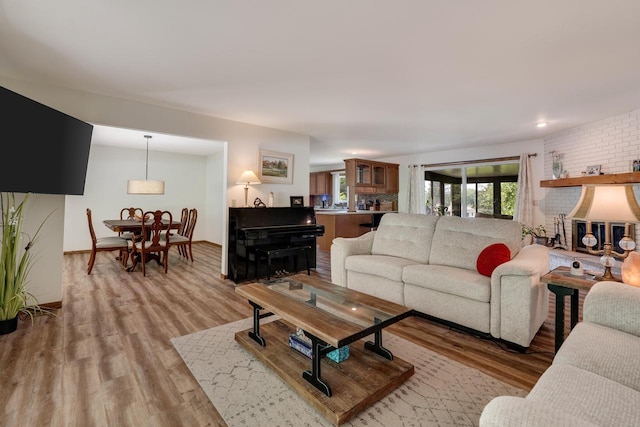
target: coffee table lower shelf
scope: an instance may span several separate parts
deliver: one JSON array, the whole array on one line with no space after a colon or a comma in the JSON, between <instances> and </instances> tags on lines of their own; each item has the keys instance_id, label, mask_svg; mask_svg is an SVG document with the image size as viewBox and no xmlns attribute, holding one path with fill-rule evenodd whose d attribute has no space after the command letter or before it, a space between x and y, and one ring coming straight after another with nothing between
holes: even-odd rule
<instances>
[{"instance_id":1,"label":"coffee table lower shelf","mask_svg":"<svg viewBox=\"0 0 640 427\"><path fill-rule=\"evenodd\" d=\"M266 365L277 374L297 393L323 416L338 427L372 404L379 400L414 374L414 366L396 356L392 362L362 347L363 341L353 342L350 347L350 358L338 364L324 357L322 364L322 376L332 387L333 395L329 398L301 377L303 371L310 369L312 361L288 346L288 335L295 330L294 326L283 320L278 320L260 325L260 335L265 338L266 346L262 347L247 335L251 329L235 333L235 340L243 347Z\"/></svg>"}]
</instances>

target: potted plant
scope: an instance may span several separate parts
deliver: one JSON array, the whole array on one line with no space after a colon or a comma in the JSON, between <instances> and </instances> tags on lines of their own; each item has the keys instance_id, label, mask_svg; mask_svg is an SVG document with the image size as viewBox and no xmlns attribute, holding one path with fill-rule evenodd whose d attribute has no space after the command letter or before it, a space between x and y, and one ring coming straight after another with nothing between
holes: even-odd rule
<instances>
[{"instance_id":1,"label":"potted plant","mask_svg":"<svg viewBox=\"0 0 640 427\"><path fill-rule=\"evenodd\" d=\"M527 235L531 235L534 243L543 245L547 245L546 229L543 225L539 225L536 227L530 227L525 224L521 224L522 226L522 238L524 239Z\"/></svg>"},{"instance_id":2,"label":"potted plant","mask_svg":"<svg viewBox=\"0 0 640 427\"><path fill-rule=\"evenodd\" d=\"M16 204L15 195L11 193L0 194L1 230L0 253L0 335L12 332L17 329L17 321L19 312L25 312L31 317L32 313L26 309L27 301L31 298L35 299L26 289L28 275L32 265L32 253L31 249L39 232L47 218L41 224L32 238L22 231L24 216L25 203L30 198L28 194L21 202ZM32 309L40 310L36 304Z\"/></svg>"}]
</instances>

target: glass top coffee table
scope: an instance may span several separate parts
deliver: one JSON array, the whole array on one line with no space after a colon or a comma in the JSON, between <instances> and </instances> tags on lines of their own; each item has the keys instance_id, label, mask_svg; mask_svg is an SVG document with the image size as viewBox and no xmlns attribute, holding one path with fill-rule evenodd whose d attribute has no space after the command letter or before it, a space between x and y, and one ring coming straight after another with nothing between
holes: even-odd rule
<instances>
[{"instance_id":1,"label":"glass top coffee table","mask_svg":"<svg viewBox=\"0 0 640 427\"><path fill-rule=\"evenodd\" d=\"M388 360L393 360L392 352L382 346L382 329L411 315L412 309L359 292L318 280L308 279L308 275L268 281L264 283L255 283L237 287L236 292L247 299L253 308L253 329L248 332L249 336L262 347L266 346L267 342L260 332L260 319L275 314L303 330L305 335L310 338L312 351L311 369L303 372L302 377L327 396L332 396L331 386L321 377L321 360L327 353L373 334L375 340L364 343L364 347Z\"/></svg>"}]
</instances>

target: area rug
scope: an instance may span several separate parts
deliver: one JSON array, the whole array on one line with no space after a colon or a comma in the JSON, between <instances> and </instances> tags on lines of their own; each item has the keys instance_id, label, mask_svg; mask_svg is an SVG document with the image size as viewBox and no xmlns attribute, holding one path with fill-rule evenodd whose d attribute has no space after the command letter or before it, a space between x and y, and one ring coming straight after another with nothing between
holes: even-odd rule
<instances>
[{"instance_id":1,"label":"area rug","mask_svg":"<svg viewBox=\"0 0 640 427\"><path fill-rule=\"evenodd\" d=\"M328 426L332 425L303 400L274 373L235 342L234 333L252 327L252 318L242 320L170 340L218 411L230 427L249 425L272 426ZM382 427L399 426L477 426L483 408L492 398L501 395L525 396L525 391L508 385L485 374L384 331L383 342L394 354L415 365L415 374L399 387L382 399L348 421L344 426Z\"/></svg>"}]
</instances>

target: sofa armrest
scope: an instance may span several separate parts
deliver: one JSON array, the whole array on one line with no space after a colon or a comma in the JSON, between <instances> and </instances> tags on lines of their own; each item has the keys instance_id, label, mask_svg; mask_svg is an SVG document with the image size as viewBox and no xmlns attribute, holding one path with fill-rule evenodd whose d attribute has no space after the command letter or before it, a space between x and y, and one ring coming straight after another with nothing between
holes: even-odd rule
<instances>
[{"instance_id":1,"label":"sofa armrest","mask_svg":"<svg viewBox=\"0 0 640 427\"><path fill-rule=\"evenodd\" d=\"M596 284L590 290L585 299L583 309L583 320L619 330L636 336L640 336L640 288L635 287L618 282L604 281Z\"/></svg>"},{"instance_id":2,"label":"sofa armrest","mask_svg":"<svg viewBox=\"0 0 640 427\"><path fill-rule=\"evenodd\" d=\"M522 248L515 257L508 262L500 265L494 271L492 275L492 283L495 279L500 280L500 276L513 275L520 276L543 275L549 272L549 248L541 245L530 245Z\"/></svg>"},{"instance_id":3,"label":"sofa armrest","mask_svg":"<svg viewBox=\"0 0 640 427\"><path fill-rule=\"evenodd\" d=\"M490 331L493 336L519 345L527 348L548 314L548 304L549 292L546 286L540 282L540 277L549 271L549 249L541 245L532 245L522 248L512 260L497 267L491 277L491 289L490 310L491 316Z\"/></svg>"},{"instance_id":4,"label":"sofa armrest","mask_svg":"<svg viewBox=\"0 0 640 427\"><path fill-rule=\"evenodd\" d=\"M375 231L371 231L361 236L354 238L344 238L340 237L333 239L331 247L331 279L333 284L347 287L347 277L345 267L345 261L348 256L355 255L360 255L371 254Z\"/></svg>"},{"instance_id":5,"label":"sofa armrest","mask_svg":"<svg viewBox=\"0 0 640 427\"><path fill-rule=\"evenodd\" d=\"M479 422L480 427L519 426L543 427L552 426L564 426L568 427L575 426L586 427L595 425L559 410L550 408L548 404L518 397L508 396L501 396L494 399L486 405L481 415Z\"/></svg>"}]
</instances>

